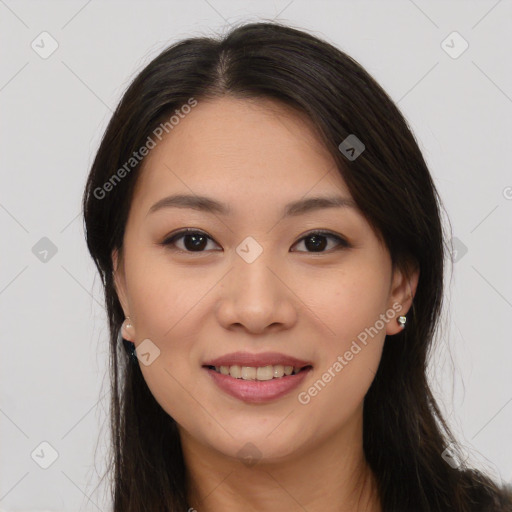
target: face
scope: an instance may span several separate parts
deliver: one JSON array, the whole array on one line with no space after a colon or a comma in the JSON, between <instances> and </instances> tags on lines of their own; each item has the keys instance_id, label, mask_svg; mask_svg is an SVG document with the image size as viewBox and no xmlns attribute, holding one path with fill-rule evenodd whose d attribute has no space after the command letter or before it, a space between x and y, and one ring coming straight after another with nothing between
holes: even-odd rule
<instances>
[{"instance_id":1,"label":"face","mask_svg":"<svg viewBox=\"0 0 512 512\"><path fill-rule=\"evenodd\" d=\"M295 456L361 424L363 400L377 370L386 334L392 335L401 330L396 317L407 312L418 279L393 271L390 256L354 203L332 159L304 117L271 100L249 100L226 98L199 102L147 156L135 190L125 232L122 255L113 252L116 284L119 298L132 327L123 326L123 336L136 344L142 374L156 400L178 423L181 437L220 454L238 457L255 446L258 457L271 460ZM194 207L184 199L179 203L166 198L180 194L197 201ZM314 198L340 198L337 205L308 201ZM217 203L196 200L202 195ZM294 365L298 374L286 375Z\"/></svg>"}]
</instances>

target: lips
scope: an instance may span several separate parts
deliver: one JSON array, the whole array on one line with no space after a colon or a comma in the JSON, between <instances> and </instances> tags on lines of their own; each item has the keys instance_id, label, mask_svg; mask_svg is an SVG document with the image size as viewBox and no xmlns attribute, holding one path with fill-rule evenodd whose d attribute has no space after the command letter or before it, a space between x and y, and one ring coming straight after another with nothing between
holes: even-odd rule
<instances>
[{"instance_id":1,"label":"lips","mask_svg":"<svg viewBox=\"0 0 512 512\"><path fill-rule=\"evenodd\" d=\"M260 404L283 398L302 383L310 374L313 367L310 362L277 352L264 352L256 354L247 352L234 352L206 361L203 365L213 383L225 393L237 399L247 403Z\"/></svg>"},{"instance_id":2,"label":"lips","mask_svg":"<svg viewBox=\"0 0 512 512\"><path fill-rule=\"evenodd\" d=\"M241 378L235 378L229 375L225 375L207 367L206 370L209 377L216 387L228 395L248 404L262 404L274 401L290 395L292 391L302 384L311 372L311 365L295 374L269 380L245 380Z\"/></svg>"},{"instance_id":3,"label":"lips","mask_svg":"<svg viewBox=\"0 0 512 512\"><path fill-rule=\"evenodd\" d=\"M273 366L280 365L301 368L308 366L312 366L311 362L299 359L285 354L274 352L265 352L257 354L253 354L248 352L235 352L209 360L203 363L204 368L205 367L235 366L234 365L250 367L263 367L271 365Z\"/></svg>"}]
</instances>

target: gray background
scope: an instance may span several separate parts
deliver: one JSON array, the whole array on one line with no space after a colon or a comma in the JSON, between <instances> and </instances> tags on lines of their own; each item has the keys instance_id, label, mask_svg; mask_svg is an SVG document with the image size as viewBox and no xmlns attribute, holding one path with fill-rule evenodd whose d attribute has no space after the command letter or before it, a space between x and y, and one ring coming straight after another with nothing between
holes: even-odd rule
<instances>
[{"instance_id":1,"label":"gray background","mask_svg":"<svg viewBox=\"0 0 512 512\"><path fill-rule=\"evenodd\" d=\"M503 481L512 481L512 389L510 320L512 311L512 176L510 162L512 75L510 66L512 1L304 1L235 1L216 0L129 2L98 1L62 2L0 0L0 47L1 163L0 218L2 247L0 269L1 354L0 359L0 510L109 511L109 500L99 476L104 472L108 425L107 331L100 284L86 249L80 214L80 200L87 172L111 113L131 78L166 46L184 37L225 31L231 23L274 18L320 35L354 57L381 83L404 113L424 153L452 223L456 261L446 291L446 309L438 347L431 365L431 382L450 423L467 452L468 459ZM39 52L51 50L51 39L39 35L46 30L58 44L56 52L44 59L32 47L33 40ZM59 456L46 470L39 466L50 462L52 450L41 442L48 442ZM58 252L43 252L48 245L47 237ZM466 40L470 47L458 56ZM449 35L456 30L463 39Z\"/></svg>"}]
</instances>

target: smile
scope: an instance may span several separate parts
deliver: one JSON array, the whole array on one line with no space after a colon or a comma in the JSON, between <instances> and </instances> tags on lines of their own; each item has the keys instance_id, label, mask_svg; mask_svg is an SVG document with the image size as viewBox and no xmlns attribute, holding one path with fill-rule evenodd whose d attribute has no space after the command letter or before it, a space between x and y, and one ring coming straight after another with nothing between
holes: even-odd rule
<instances>
[{"instance_id":1,"label":"smile","mask_svg":"<svg viewBox=\"0 0 512 512\"><path fill-rule=\"evenodd\" d=\"M256 367L248 366L233 365L231 366L206 366L210 369L212 369L218 373L238 379L249 380L266 381L274 379L282 378L286 376L294 375L311 366L309 365L302 367L296 367L289 365L269 365Z\"/></svg>"},{"instance_id":2,"label":"smile","mask_svg":"<svg viewBox=\"0 0 512 512\"><path fill-rule=\"evenodd\" d=\"M208 365L203 367L218 389L226 394L243 402L254 404L260 404L283 398L300 385L308 375L312 369L311 365L300 367L277 365L268 365L264 367L242 367L237 365L216 367Z\"/></svg>"}]
</instances>

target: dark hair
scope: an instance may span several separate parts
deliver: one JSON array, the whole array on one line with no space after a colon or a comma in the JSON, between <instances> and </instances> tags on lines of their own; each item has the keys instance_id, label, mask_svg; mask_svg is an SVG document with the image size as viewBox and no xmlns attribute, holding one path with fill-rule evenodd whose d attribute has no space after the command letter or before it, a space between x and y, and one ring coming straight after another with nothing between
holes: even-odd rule
<instances>
[{"instance_id":1,"label":"dark hair","mask_svg":"<svg viewBox=\"0 0 512 512\"><path fill-rule=\"evenodd\" d=\"M146 141L158 125L186 102L229 95L237 98L278 100L307 116L330 152L355 202L389 251L394 265L407 271L413 265L419 267L419 283L408 318L407 328L385 343L378 371L364 401L363 438L364 454L377 479L383 512L421 511L493 511L512 510L512 497L481 472L464 467L452 467L441 455L449 443L455 442L430 390L426 374L427 358L441 311L445 247L440 212L440 199L420 150L407 123L389 96L353 58L311 34L276 23L263 22L240 25L221 38L193 37L170 46L147 65L129 86L109 123L92 166L83 197L83 207L88 247L102 278L110 329L112 398L111 405L113 496L115 512L187 510L185 470L176 422L158 404L146 384L138 364L132 364L117 335L125 318L113 284L112 251L116 248L122 252L124 229L141 163L113 182L114 175ZM355 160L348 159L337 146L352 133L365 144L365 151ZM103 200L102 193L110 182L108 197Z\"/></svg>"}]
</instances>

